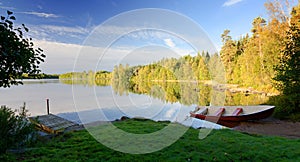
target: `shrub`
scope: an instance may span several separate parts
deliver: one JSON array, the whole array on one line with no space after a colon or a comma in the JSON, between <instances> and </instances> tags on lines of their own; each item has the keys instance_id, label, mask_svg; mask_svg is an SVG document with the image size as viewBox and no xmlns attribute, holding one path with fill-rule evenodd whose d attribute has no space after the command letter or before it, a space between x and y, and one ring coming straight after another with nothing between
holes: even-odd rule
<instances>
[{"instance_id":1,"label":"shrub","mask_svg":"<svg viewBox=\"0 0 300 162\"><path fill-rule=\"evenodd\" d=\"M18 114L16 113L18 110L13 111L12 109L7 107L8 106L1 106L0 111L0 142L0 154L5 153L8 149L13 148L19 148L23 146L29 142L31 142L34 137L34 128L32 124L28 121L27 114L28 110L25 109L25 102L24 104L19 110Z\"/></svg>"},{"instance_id":2,"label":"shrub","mask_svg":"<svg viewBox=\"0 0 300 162\"><path fill-rule=\"evenodd\" d=\"M299 108L297 95L277 95L279 96L274 96L269 99L268 104L274 105L276 108L275 107L274 117L281 119L290 119L294 121L300 121L300 114L299 109L297 109L298 106Z\"/></svg>"}]
</instances>

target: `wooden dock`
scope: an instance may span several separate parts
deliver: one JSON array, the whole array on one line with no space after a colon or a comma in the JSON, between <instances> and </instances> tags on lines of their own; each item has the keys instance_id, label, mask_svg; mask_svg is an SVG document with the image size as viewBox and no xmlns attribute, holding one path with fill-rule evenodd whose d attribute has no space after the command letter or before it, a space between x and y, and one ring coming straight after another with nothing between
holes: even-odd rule
<instances>
[{"instance_id":1,"label":"wooden dock","mask_svg":"<svg viewBox=\"0 0 300 162\"><path fill-rule=\"evenodd\" d=\"M75 123L60 117L52 114L47 114L49 115L43 115L29 118L32 123L36 126L36 128L47 133L56 134L63 132L68 128L71 127L75 126L79 126L79 124Z\"/></svg>"}]
</instances>

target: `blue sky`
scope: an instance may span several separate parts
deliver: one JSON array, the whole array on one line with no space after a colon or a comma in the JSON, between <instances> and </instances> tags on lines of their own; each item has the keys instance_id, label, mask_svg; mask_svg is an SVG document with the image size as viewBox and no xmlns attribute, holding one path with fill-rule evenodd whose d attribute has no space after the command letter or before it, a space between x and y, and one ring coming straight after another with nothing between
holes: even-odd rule
<instances>
[{"instance_id":1,"label":"blue sky","mask_svg":"<svg viewBox=\"0 0 300 162\"><path fill-rule=\"evenodd\" d=\"M133 10L145 8L154 8L165 9L176 12L183 15L199 25L208 36L217 50L222 46L220 36L225 29L230 29L232 37L236 39L250 31L251 27L251 23L254 18L259 16L266 17L266 12L264 6L265 0L214 0L210 1L202 0L149 0L91 0L87 1L79 0L15 0L8 1L0 0L0 15L5 15L7 9L13 11L17 19L16 24L20 24L24 23L30 30L30 36L34 38L34 43L44 49L47 56L47 61L42 66L42 70L47 73L61 73L71 71L75 61L79 58L84 59L83 64L94 60L98 60L98 62L93 62L94 66L78 68L80 70L85 68L96 69L99 64L99 59L93 58L98 56L90 56L78 57L80 54L87 38L97 26L115 17L119 14ZM185 47L184 43L180 43L180 39L173 38L166 36L164 37L157 37L156 41L160 43L164 44L168 47L173 48L179 44ZM116 43L120 45L123 41L123 46L132 46L131 42L138 42L132 40L125 38ZM109 59L115 63L120 61L115 61L111 55ZM179 22L173 26L185 26ZM101 67L107 70L111 69L112 65L109 67ZM127 26L118 26L125 29ZM124 58L126 54L123 56L115 55ZM161 17L158 13L157 18ZM115 51L111 53L116 53L119 51ZM187 50L188 46L183 49ZM187 31L190 28L186 27Z\"/></svg>"}]
</instances>

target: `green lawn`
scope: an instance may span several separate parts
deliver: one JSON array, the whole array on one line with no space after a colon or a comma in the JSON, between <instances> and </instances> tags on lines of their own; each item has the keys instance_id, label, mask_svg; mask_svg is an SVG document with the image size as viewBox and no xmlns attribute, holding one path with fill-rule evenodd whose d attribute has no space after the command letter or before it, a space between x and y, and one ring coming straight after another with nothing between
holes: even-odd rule
<instances>
[{"instance_id":1,"label":"green lawn","mask_svg":"<svg viewBox=\"0 0 300 162\"><path fill-rule=\"evenodd\" d=\"M2 155L0 161L7 160L42 161L300 161L300 139L295 140L278 137L265 136L244 134L239 132L225 129L223 130L213 130L208 136L202 140L198 138L199 130L192 129L188 129L186 133L176 142L169 146L159 151L146 154L127 154L110 149L98 142L85 130L67 133L46 142L41 141L28 151L22 154L10 154ZM137 120L132 119L122 122L115 122L114 125L127 132L139 134L151 133L164 128L170 123L166 122L155 122L148 120ZM105 126L100 126L99 130L105 129Z\"/></svg>"}]
</instances>

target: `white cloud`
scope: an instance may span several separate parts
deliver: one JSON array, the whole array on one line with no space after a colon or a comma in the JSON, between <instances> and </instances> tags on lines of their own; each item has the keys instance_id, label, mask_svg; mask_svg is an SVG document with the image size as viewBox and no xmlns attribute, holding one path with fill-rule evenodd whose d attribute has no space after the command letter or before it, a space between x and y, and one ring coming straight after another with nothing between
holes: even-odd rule
<instances>
[{"instance_id":1,"label":"white cloud","mask_svg":"<svg viewBox=\"0 0 300 162\"><path fill-rule=\"evenodd\" d=\"M35 40L34 43L36 47L43 49L46 56L45 62L41 64L41 68L42 72L47 73L63 73L72 71L103 70L112 70L114 66L120 63L124 64L128 64L132 66L137 65L141 65L148 64L165 58L176 57L174 58L180 57L179 53L174 53L174 51L187 54L185 50L179 51L175 50L173 51L169 49L162 46L153 46L138 48L134 46L124 46L112 47L108 49L101 47L95 47L72 44L53 42L41 40ZM76 61L76 67L73 66Z\"/></svg>"},{"instance_id":2,"label":"white cloud","mask_svg":"<svg viewBox=\"0 0 300 162\"><path fill-rule=\"evenodd\" d=\"M17 8L6 6L0 6L1 9L8 10L15 10ZM0 5L2 5L1 3Z\"/></svg>"},{"instance_id":3,"label":"white cloud","mask_svg":"<svg viewBox=\"0 0 300 162\"><path fill-rule=\"evenodd\" d=\"M223 5L223 7L226 7L231 6L242 1L243 0L227 0Z\"/></svg>"},{"instance_id":4,"label":"white cloud","mask_svg":"<svg viewBox=\"0 0 300 162\"><path fill-rule=\"evenodd\" d=\"M27 26L30 28L29 36L35 39L34 43L39 47L45 50L45 54L47 55L46 62L41 65L43 72L50 73L62 73L72 71L76 57L80 52L80 55L77 59L76 71L91 70L112 70L113 66L120 63L124 64L129 63L130 65L145 64L164 58L183 56L188 54L195 55L198 51L190 46L189 43L177 37L164 32L153 30L137 30L133 27L109 26L105 26L99 30L95 30L93 34L89 35L95 27L91 26L86 28L77 26L77 27L46 25L34 26L36 25ZM198 38L193 41L199 44L199 51L213 48L206 39ZM106 42L114 42L109 49L105 49L107 46ZM102 56L105 50L107 50L105 56ZM82 44L86 37L87 38L83 45L78 44ZM54 43L56 42L69 42L67 43ZM125 35L126 36L118 37L118 35ZM190 38L187 40L192 40L195 38Z\"/></svg>"},{"instance_id":5,"label":"white cloud","mask_svg":"<svg viewBox=\"0 0 300 162\"><path fill-rule=\"evenodd\" d=\"M41 64L41 68L42 72L49 73L62 73L74 71L95 70L111 70L116 63L117 63L120 58L128 53L128 51L121 49L111 49L111 53L102 56L105 49L100 47L95 47L72 44L54 42L39 40L34 41L36 47L40 47L44 52L46 56L45 62ZM75 62L76 66L74 68ZM100 65L99 63L100 60Z\"/></svg>"},{"instance_id":6,"label":"white cloud","mask_svg":"<svg viewBox=\"0 0 300 162\"><path fill-rule=\"evenodd\" d=\"M157 44L166 46L175 50L175 48L184 49L188 48L183 46L193 45L197 45L199 51L205 50L206 51L214 51L211 49L214 49L210 42L206 37L183 35L183 34L178 36L164 31L152 29L140 29L136 27L132 26L118 26L112 25L97 27L92 25L87 27L75 26L71 26L41 25L27 25L30 30L29 35L31 37L39 40L43 40L61 42L66 42L74 44L81 44L85 41L85 45L96 46L107 46L107 42L113 42L118 44L123 43L127 43L127 45L131 45L136 46L137 44L141 46L146 45L153 45ZM184 54L188 54L185 51Z\"/></svg>"},{"instance_id":7,"label":"white cloud","mask_svg":"<svg viewBox=\"0 0 300 162\"><path fill-rule=\"evenodd\" d=\"M60 32L67 33L71 33L86 34L89 32L86 28L80 27L79 26L75 27L58 26L51 25L41 25L37 27L40 28L43 30L49 31L57 33L57 32L60 33Z\"/></svg>"},{"instance_id":8,"label":"white cloud","mask_svg":"<svg viewBox=\"0 0 300 162\"><path fill-rule=\"evenodd\" d=\"M175 47L175 43L171 40L173 39L171 39L167 38L169 39L164 39L165 44L170 47L172 48Z\"/></svg>"},{"instance_id":9,"label":"white cloud","mask_svg":"<svg viewBox=\"0 0 300 162\"><path fill-rule=\"evenodd\" d=\"M70 43L81 44L83 40L84 40L91 30L90 28L86 28L78 26L72 27L65 26L45 25L35 25L27 24L29 25L25 25L29 28L30 32L28 33L30 37L34 38L34 39L51 41L60 42L66 42Z\"/></svg>"},{"instance_id":10,"label":"white cloud","mask_svg":"<svg viewBox=\"0 0 300 162\"><path fill-rule=\"evenodd\" d=\"M55 14L50 13L36 12L18 12L21 13L25 14L34 15L39 17L50 18L56 18L61 17Z\"/></svg>"},{"instance_id":11,"label":"white cloud","mask_svg":"<svg viewBox=\"0 0 300 162\"><path fill-rule=\"evenodd\" d=\"M46 41L36 40L38 41L34 41L35 46L40 48L43 49L44 53L46 56L45 62L40 65L42 72L47 73L53 73L51 74L62 73L72 71L76 55L80 49L80 46L77 45L60 43Z\"/></svg>"}]
</instances>

